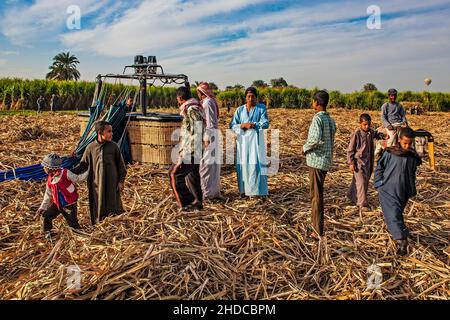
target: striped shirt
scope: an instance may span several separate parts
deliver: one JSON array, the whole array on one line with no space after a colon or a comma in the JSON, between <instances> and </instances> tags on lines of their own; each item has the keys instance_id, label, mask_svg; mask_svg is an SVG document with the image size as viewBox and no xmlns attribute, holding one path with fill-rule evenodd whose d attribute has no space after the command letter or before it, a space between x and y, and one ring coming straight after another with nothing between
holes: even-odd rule
<instances>
[{"instance_id":1,"label":"striped shirt","mask_svg":"<svg viewBox=\"0 0 450 320\"><path fill-rule=\"evenodd\" d=\"M303 146L303 150L306 154L307 166L324 171L329 171L331 168L333 160L333 152L336 129L336 125L335 122L327 112L322 111L315 114L309 129L307 143Z\"/></svg>"}]
</instances>

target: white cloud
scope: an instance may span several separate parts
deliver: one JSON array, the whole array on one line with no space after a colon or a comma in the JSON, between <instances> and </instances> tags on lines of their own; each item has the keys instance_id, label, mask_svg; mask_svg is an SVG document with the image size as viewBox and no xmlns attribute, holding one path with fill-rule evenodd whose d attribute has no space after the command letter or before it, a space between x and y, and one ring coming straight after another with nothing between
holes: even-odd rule
<instances>
[{"instance_id":1,"label":"white cloud","mask_svg":"<svg viewBox=\"0 0 450 320\"><path fill-rule=\"evenodd\" d=\"M83 6L96 13L98 23L90 28L84 28L80 31L59 34L62 45L72 51L113 58L131 57L137 54L155 54L168 71L187 73L194 80L212 80L223 86L238 82L248 84L255 79L269 80L274 77L283 76L291 83L308 87L319 86L344 90L359 89L364 82L373 81L381 87L399 84L416 88L415 79L422 79L422 74L434 74L449 85L445 75L450 72L450 53L448 10L426 12L430 7L448 4L448 0L415 1L407 0L390 1L384 0L377 1L382 13L382 30L368 30L364 19L357 19L366 16L366 9L373 1L342 1L292 7L282 11L267 12L233 23L217 22L214 17L248 8L250 13L253 7L274 0L218 0L214 1L198 0L144 0L127 7L124 1L107 1L81 0ZM24 44L37 35L50 34L57 24L65 24L65 15L61 21L60 12L70 1L63 0L57 3L47 0L41 0L25 10L24 18L15 26L9 26L4 33ZM246 32L246 37L221 42L217 40L239 32ZM99 71L87 69L82 77L92 80ZM405 15L410 10L424 10L424 13ZM47 9L51 12L47 19L42 16ZM96 67L92 60L88 65ZM32 22L40 17L38 24Z\"/></svg>"},{"instance_id":2,"label":"white cloud","mask_svg":"<svg viewBox=\"0 0 450 320\"><path fill-rule=\"evenodd\" d=\"M9 6L1 18L0 23L0 31L5 36L15 45L28 46L53 39L52 35L58 34L65 25L68 17L67 8L75 3L73 0L61 0L57 1L47 0L37 0L31 5L19 1L18 4ZM82 15L87 15L97 11L101 8L108 4L109 0L78 0L75 2L81 9Z\"/></svg>"},{"instance_id":3,"label":"white cloud","mask_svg":"<svg viewBox=\"0 0 450 320\"><path fill-rule=\"evenodd\" d=\"M301 11L291 10L245 21L233 28L247 28L249 36L220 45L212 45L204 42L181 49L181 54L172 55L167 63L177 70L181 70L197 80L215 80L222 86L239 82L249 85L253 79L270 79L277 76L285 76L288 81L297 85L310 87L319 86L344 90L359 89L364 82L372 81L379 84L380 89L394 85L415 89L420 88L423 77L430 73L449 71L449 56L444 52L450 52L448 33L450 24L446 19L448 11L400 17L383 21L383 30L367 30L364 20L351 23L343 23L338 21L359 16L354 12L350 13L349 8L340 4L334 4L326 7L322 5ZM257 32L258 28L283 22L284 26L267 31Z\"/></svg>"},{"instance_id":4,"label":"white cloud","mask_svg":"<svg viewBox=\"0 0 450 320\"><path fill-rule=\"evenodd\" d=\"M10 56L17 55L20 54L16 51L0 51L0 56Z\"/></svg>"},{"instance_id":5,"label":"white cloud","mask_svg":"<svg viewBox=\"0 0 450 320\"><path fill-rule=\"evenodd\" d=\"M2 50L4 51L0 51L0 66L5 66L10 62L4 57L10 57L18 55L18 52L14 51L10 51Z\"/></svg>"},{"instance_id":6,"label":"white cloud","mask_svg":"<svg viewBox=\"0 0 450 320\"><path fill-rule=\"evenodd\" d=\"M82 50L92 50L102 55L118 57L130 56L140 52L146 52L155 53L169 51L176 48L181 48L187 45L191 46L194 42L198 44L212 37L219 35L223 30L225 26L212 23L206 24L198 23L199 18L211 16L226 12L237 10L247 6L269 1L267 0L217 0L212 2L203 0L193 2L183 2L179 0L146 0L136 7L128 10L117 20L112 23L103 23L90 30L82 30L78 32L62 35L61 38L64 44Z\"/></svg>"}]
</instances>

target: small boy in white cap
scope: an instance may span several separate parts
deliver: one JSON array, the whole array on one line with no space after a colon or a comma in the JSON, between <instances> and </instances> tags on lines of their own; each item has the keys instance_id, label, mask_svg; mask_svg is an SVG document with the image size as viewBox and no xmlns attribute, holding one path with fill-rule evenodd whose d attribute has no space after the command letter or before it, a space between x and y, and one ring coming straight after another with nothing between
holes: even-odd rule
<instances>
[{"instance_id":1,"label":"small boy in white cap","mask_svg":"<svg viewBox=\"0 0 450 320\"><path fill-rule=\"evenodd\" d=\"M56 154L49 154L44 159L41 164L48 175L45 195L41 205L37 213L43 216L43 231L47 239L52 237L55 234L51 232L52 228L52 221L61 214L65 219L70 227L76 229L81 229L77 217L77 205L78 195L77 190L74 184L85 180L87 175L88 174L76 175L69 170L62 168L62 159Z\"/></svg>"}]
</instances>

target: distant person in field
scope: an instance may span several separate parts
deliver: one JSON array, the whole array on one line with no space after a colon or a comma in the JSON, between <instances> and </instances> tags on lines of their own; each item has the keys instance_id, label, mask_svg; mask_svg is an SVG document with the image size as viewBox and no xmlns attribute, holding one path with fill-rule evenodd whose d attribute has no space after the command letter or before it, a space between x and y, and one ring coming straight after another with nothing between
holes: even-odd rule
<instances>
[{"instance_id":1,"label":"distant person in field","mask_svg":"<svg viewBox=\"0 0 450 320\"><path fill-rule=\"evenodd\" d=\"M312 107L316 113L312 120L309 130L307 141L303 147L303 152L306 156L307 164L309 168L310 190L311 205L312 215L311 219L313 230L308 236L318 240L324 233L324 185L327 172L331 169L333 161L333 153L336 129L335 122L327 111L329 96L328 92L322 90L317 92L313 98Z\"/></svg>"},{"instance_id":2,"label":"distant person in field","mask_svg":"<svg viewBox=\"0 0 450 320\"><path fill-rule=\"evenodd\" d=\"M124 212L121 199L121 192L123 191L125 179L127 171L123 158L118 145L112 141L113 133L111 124L106 121L98 121L94 124L97 135L97 139L88 145L83 155L79 165L72 170L76 174L82 173L88 171L89 206L90 208L91 221L93 225L111 215L118 215Z\"/></svg>"},{"instance_id":3,"label":"distant person in field","mask_svg":"<svg viewBox=\"0 0 450 320\"><path fill-rule=\"evenodd\" d=\"M52 112L56 111L57 96L54 94L52 94L50 102L50 111Z\"/></svg>"},{"instance_id":4,"label":"distant person in field","mask_svg":"<svg viewBox=\"0 0 450 320\"><path fill-rule=\"evenodd\" d=\"M386 132L389 138L387 141L387 147L393 147L397 142L397 138L398 130L403 127L407 127L408 125L406 117L406 112L402 105L397 102L397 97L398 93L396 89L389 89L388 93L389 101L383 104L381 111L381 117L382 125ZM375 159L378 161L381 156L382 151L382 146L378 143L376 148L375 155Z\"/></svg>"},{"instance_id":5,"label":"distant person in field","mask_svg":"<svg viewBox=\"0 0 450 320\"><path fill-rule=\"evenodd\" d=\"M359 128L351 135L350 142L347 149L347 160L350 170L353 175L353 179L347 194L348 198L356 205L359 207L360 218L362 219L362 213L367 210L368 206L368 196L367 198L369 181L373 171L374 161L374 152L375 148L374 143L374 139L379 140L384 139L384 134L374 131L371 127L371 117L367 114L361 114L359 121Z\"/></svg>"},{"instance_id":6,"label":"distant person in field","mask_svg":"<svg viewBox=\"0 0 450 320\"><path fill-rule=\"evenodd\" d=\"M232 103L231 99L227 99L226 101L227 113L228 114L230 113L232 105Z\"/></svg>"},{"instance_id":7,"label":"distant person in field","mask_svg":"<svg viewBox=\"0 0 450 320\"><path fill-rule=\"evenodd\" d=\"M181 115L183 118L181 130L181 145L177 161L169 170L169 179L178 205L181 211L203 210L203 197L200 174L200 166L203 150L203 140L205 117L203 109L199 101L191 96L190 88L182 86L177 89L176 93Z\"/></svg>"},{"instance_id":8,"label":"distant person in field","mask_svg":"<svg viewBox=\"0 0 450 320\"><path fill-rule=\"evenodd\" d=\"M126 106L127 112L129 112L130 113L135 111L135 106L133 98L129 97L126 101Z\"/></svg>"},{"instance_id":9,"label":"distant person in field","mask_svg":"<svg viewBox=\"0 0 450 320\"><path fill-rule=\"evenodd\" d=\"M45 172L48 176L46 186L45 195L37 214L43 216L43 231L47 239L55 235L52 231L52 221L60 215L63 216L70 227L76 229L81 229L77 217L77 206L78 194L75 184L85 180L87 175L77 175L66 169L62 169L62 160L57 154L50 154L43 159L42 164Z\"/></svg>"},{"instance_id":10,"label":"distant person in field","mask_svg":"<svg viewBox=\"0 0 450 320\"><path fill-rule=\"evenodd\" d=\"M409 231L405 224L403 213L409 199L416 195L416 174L417 168L422 162L419 156L413 148L415 133L411 128L402 128L399 133L399 141L398 145L388 148L383 154L379 162L375 171L374 184L377 189L379 194L379 198L385 221L393 239L397 241L398 247L397 254L403 256L407 254L407 250Z\"/></svg>"},{"instance_id":11,"label":"distant person in field","mask_svg":"<svg viewBox=\"0 0 450 320\"><path fill-rule=\"evenodd\" d=\"M269 120L266 105L257 103L258 94L256 88L250 87L245 91L246 104L241 106L236 110L229 127L231 128L237 136L236 147L236 167L239 193L243 196L266 196L270 193L268 191L267 162L264 134L264 130L269 128Z\"/></svg>"},{"instance_id":12,"label":"distant person in field","mask_svg":"<svg viewBox=\"0 0 450 320\"><path fill-rule=\"evenodd\" d=\"M221 157L222 153L220 149L221 145L218 133L218 125L219 109L217 100L208 83L201 83L197 89L197 93L202 105L205 117L205 132L203 140L205 149L200 165L200 169L201 185L204 199L213 199L221 197L220 190Z\"/></svg>"},{"instance_id":13,"label":"distant person in field","mask_svg":"<svg viewBox=\"0 0 450 320\"><path fill-rule=\"evenodd\" d=\"M45 100L42 96L41 94L37 100L37 112L40 113L42 112L44 106Z\"/></svg>"}]
</instances>

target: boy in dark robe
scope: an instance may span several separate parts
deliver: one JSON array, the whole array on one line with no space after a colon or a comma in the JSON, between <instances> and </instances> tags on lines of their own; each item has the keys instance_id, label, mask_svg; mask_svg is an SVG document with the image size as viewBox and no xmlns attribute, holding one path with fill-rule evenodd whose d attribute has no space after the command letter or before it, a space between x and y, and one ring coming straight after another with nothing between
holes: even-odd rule
<instances>
[{"instance_id":1,"label":"boy in dark robe","mask_svg":"<svg viewBox=\"0 0 450 320\"><path fill-rule=\"evenodd\" d=\"M359 207L360 218L362 219L362 215L363 211L367 210L368 205L368 201L367 197L369 181L373 171L374 163L374 139L379 140L384 139L384 135L375 131L371 128L371 117L367 114L362 114L360 117L360 127L351 136L349 145L347 149L347 160L350 170L353 175L353 179L347 195L350 200Z\"/></svg>"},{"instance_id":2,"label":"boy in dark robe","mask_svg":"<svg viewBox=\"0 0 450 320\"><path fill-rule=\"evenodd\" d=\"M407 254L408 237L409 231L404 222L403 212L409 199L416 195L416 174L417 166L421 165L422 161L416 152L413 148L415 133L411 128L402 128L399 133L399 141L398 145L387 149L378 163L375 173L375 186L379 193L379 198L385 221L393 239L397 241L398 247L397 255L403 256Z\"/></svg>"},{"instance_id":3,"label":"boy in dark robe","mask_svg":"<svg viewBox=\"0 0 450 320\"><path fill-rule=\"evenodd\" d=\"M89 170L88 176L89 202L91 221L93 225L111 215L117 215L124 212L120 195L123 190L126 173L126 167L118 145L112 141L113 133L111 124L106 121L98 121L95 125L97 136L97 140L88 145L78 166L71 170L74 174L79 174Z\"/></svg>"}]
</instances>

